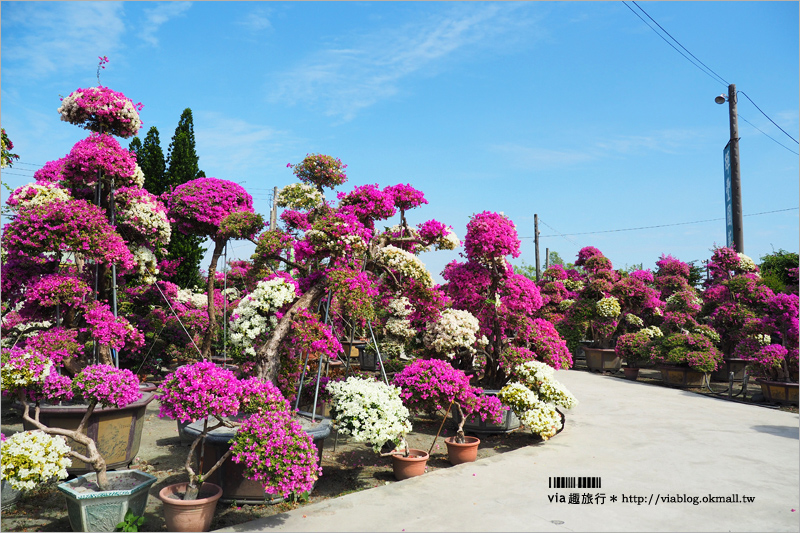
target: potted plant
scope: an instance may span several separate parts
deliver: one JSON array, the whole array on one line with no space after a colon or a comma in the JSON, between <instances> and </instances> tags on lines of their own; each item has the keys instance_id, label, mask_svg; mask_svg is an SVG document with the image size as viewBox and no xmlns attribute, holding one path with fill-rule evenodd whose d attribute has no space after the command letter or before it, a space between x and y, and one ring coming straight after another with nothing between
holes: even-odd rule
<instances>
[{"instance_id":1,"label":"potted plant","mask_svg":"<svg viewBox=\"0 0 800 533\"><path fill-rule=\"evenodd\" d=\"M261 484L263 493L287 495L291 492L299 493L311 490L320 472L317 454L312 440L290 416L288 403L273 385L255 378L240 380L233 373L210 362L200 362L181 367L167 376L158 393L158 398L161 404L159 415L183 421L201 421L202 427L189 449L185 465L188 482L170 485L160 490L159 497L163 501L168 529L172 531L208 531L216 505L223 493L219 485L206 481L231 458L234 463L243 463L245 475ZM206 438L220 428L234 429L233 442L209 469L204 463Z\"/></svg>"},{"instance_id":2,"label":"potted plant","mask_svg":"<svg viewBox=\"0 0 800 533\"><path fill-rule=\"evenodd\" d=\"M376 453L392 457L395 477L399 480L424 474L429 454L423 450L409 448L405 438L412 428L409 419L409 412L401 400L399 388L373 379L352 376L343 381L329 383L328 388L332 398L332 413L337 429L343 433L351 436L355 441L368 443Z\"/></svg>"},{"instance_id":3,"label":"potted plant","mask_svg":"<svg viewBox=\"0 0 800 533\"><path fill-rule=\"evenodd\" d=\"M515 412L522 423L534 433L546 441L563 429L564 417L555 407L560 406L569 409L577 405L578 401L563 385L554 378L554 369L548 365L537 361L528 361L514 368L514 380L508 384L499 392L498 396L503 403L510 406Z\"/></svg>"},{"instance_id":4,"label":"potted plant","mask_svg":"<svg viewBox=\"0 0 800 533\"><path fill-rule=\"evenodd\" d=\"M483 396L481 390L470 385L469 379L463 371L455 369L448 362L437 359L417 359L395 375L393 384L400 388L400 396L406 406L413 411L441 412L445 419L452 407L456 407L458 415L454 417L457 422L456 436L445 439L448 449L448 457L451 464L459 464L476 460L480 439L476 437L464 437L464 424L469 416L479 415L483 420L488 419L495 423L500 423L503 408L496 396Z\"/></svg>"},{"instance_id":5,"label":"potted plant","mask_svg":"<svg viewBox=\"0 0 800 533\"><path fill-rule=\"evenodd\" d=\"M23 493L68 476L66 468L72 463L68 455L70 450L64 437L49 435L39 430L16 433L8 438L0 432L0 480L2 480L2 506L3 510L15 503Z\"/></svg>"},{"instance_id":6,"label":"potted plant","mask_svg":"<svg viewBox=\"0 0 800 533\"><path fill-rule=\"evenodd\" d=\"M626 367L623 367L626 379L636 380L638 376L641 365L651 363L654 361L656 354L655 346L652 338L664 336L662 332L658 327L652 326L643 329L621 335L618 339L615 348L615 353L626 362Z\"/></svg>"},{"instance_id":7,"label":"potted plant","mask_svg":"<svg viewBox=\"0 0 800 533\"><path fill-rule=\"evenodd\" d=\"M702 326L690 332L684 330L668 333L654 339L656 343L656 352L655 361L659 363L663 381L670 386L683 387L701 387L707 374L717 369L722 360L722 355L715 345L719 338L715 331L711 328Z\"/></svg>"},{"instance_id":8,"label":"potted plant","mask_svg":"<svg viewBox=\"0 0 800 533\"><path fill-rule=\"evenodd\" d=\"M43 345L3 348L2 363L2 385L4 390L14 392L22 406L22 420L45 435L65 437L87 451L78 452L75 445L65 453L69 458L80 460L94 471L58 485L58 489L65 494L71 526L76 531L94 531L112 529L124 516L129 508L136 514L144 513L149 487L158 479L151 475L134 469L107 473L107 463L98 448L96 440L88 435L88 424L97 406L121 408L136 401L142 396L136 376L128 370L100 364L87 366L73 378L58 373L58 367L52 363L59 358L53 351L42 353ZM40 402L46 399L52 402L71 400L79 396L87 405L79 424L73 429L50 427L40 420Z\"/></svg>"},{"instance_id":9,"label":"potted plant","mask_svg":"<svg viewBox=\"0 0 800 533\"><path fill-rule=\"evenodd\" d=\"M769 403L798 404L798 317L799 307L797 294L777 293L767 300L765 314L760 320L752 321L748 324L750 335L738 343L733 353L734 357L747 361L749 371L756 375L764 396Z\"/></svg>"}]
</instances>

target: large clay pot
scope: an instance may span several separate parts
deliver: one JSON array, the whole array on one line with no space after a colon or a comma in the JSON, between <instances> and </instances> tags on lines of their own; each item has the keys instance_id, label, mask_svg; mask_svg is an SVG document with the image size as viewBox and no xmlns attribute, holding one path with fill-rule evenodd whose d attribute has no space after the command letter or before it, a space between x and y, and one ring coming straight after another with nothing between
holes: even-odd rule
<instances>
[{"instance_id":1,"label":"large clay pot","mask_svg":"<svg viewBox=\"0 0 800 533\"><path fill-rule=\"evenodd\" d=\"M401 453L392 455L393 469L394 475L397 480L402 480L422 475L425 471L429 455L426 451L417 449L408 449L409 456L405 456Z\"/></svg>"},{"instance_id":2,"label":"large clay pot","mask_svg":"<svg viewBox=\"0 0 800 533\"><path fill-rule=\"evenodd\" d=\"M182 500L181 494L185 493L188 483L173 484L163 488L159 493L159 498L163 503L163 507L167 530L174 532L202 532L209 531L218 501L222 495L222 488L212 483L204 482L200 487L199 497L207 493L212 495L194 500Z\"/></svg>"},{"instance_id":3,"label":"large clay pot","mask_svg":"<svg viewBox=\"0 0 800 533\"><path fill-rule=\"evenodd\" d=\"M229 456L216 471L205 479L222 487L222 503L235 501L241 503L253 504L280 503L284 499L280 496L275 496L265 493L263 486L260 482L249 479L245 474L246 466L242 463L235 463ZM235 429L220 427L209 433L205 441L204 472L208 471L231 447L231 441L236 435ZM318 414L317 421L313 422L308 418L300 417L296 419L301 425L306 433L311 436L317 451L318 464L322 463L322 453L325 439L330 435L332 424L330 419L320 419ZM202 433L203 420L199 420L185 427L185 433L193 440ZM200 453L201 446L197 445L196 454Z\"/></svg>"},{"instance_id":4,"label":"large clay pot","mask_svg":"<svg viewBox=\"0 0 800 533\"><path fill-rule=\"evenodd\" d=\"M705 379L705 374L691 369L687 367L671 366L659 366L662 376L662 381L667 385L672 387L681 388L702 387Z\"/></svg>"},{"instance_id":5,"label":"large clay pot","mask_svg":"<svg viewBox=\"0 0 800 533\"><path fill-rule=\"evenodd\" d=\"M716 381L728 382L730 372L734 373L733 381L738 382L743 381L744 373L746 367L749 361L739 358L728 358L726 357L720 365L719 369L714 371L710 374L711 380Z\"/></svg>"},{"instance_id":6,"label":"large clay pot","mask_svg":"<svg viewBox=\"0 0 800 533\"><path fill-rule=\"evenodd\" d=\"M586 363L588 368L593 371L601 372L618 371L621 367L621 358L616 354L615 349L611 348L606 349L602 348L595 348L583 347L586 358Z\"/></svg>"},{"instance_id":7,"label":"large clay pot","mask_svg":"<svg viewBox=\"0 0 800 533\"><path fill-rule=\"evenodd\" d=\"M476 461L477 457L478 447L481 441L477 437L465 436L465 443L460 443L456 442L456 437L449 437L445 439L448 451L448 460L453 465Z\"/></svg>"},{"instance_id":8,"label":"large clay pot","mask_svg":"<svg viewBox=\"0 0 800 533\"><path fill-rule=\"evenodd\" d=\"M89 420L86 432L97 444L98 450L105 460L109 470L126 468L137 455L140 445L146 408L155 396L153 392L143 392L140 399L122 408L97 406ZM72 430L76 429L88 409L87 405L51 405L44 403L41 408L40 421L48 427ZM66 469L70 475L78 475L93 472L93 467L73 457L71 468ZM77 452L86 455L88 450L82 445L68 441L71 448ZM37 428L23 420L23 429L27 431Z\"/></svg>"},{"instance_id":9,"label":"large clay pot","mask_svg":"<svg viewBox=\"0 0 800 533\"><path fill-rule=\"evenodd\" d=\"M799 391L798 383L770 381L763 379L757 379L756 381L760 386L765 399L769 403L798 405Z\"/></svg>"}]
</instances>

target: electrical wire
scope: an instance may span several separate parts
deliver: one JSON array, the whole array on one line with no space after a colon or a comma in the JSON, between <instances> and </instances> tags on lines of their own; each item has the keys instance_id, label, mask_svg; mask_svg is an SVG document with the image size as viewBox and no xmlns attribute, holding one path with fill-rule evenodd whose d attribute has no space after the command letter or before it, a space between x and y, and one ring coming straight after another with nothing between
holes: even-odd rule
<instances>
[{"instance_id":1,"label":"electrical wire","mask_svg":"<svg viewBox=\"0 0 800 533\"><path fill-rule=\"evenodd\" d=\"M726 85L731 85L725 79L720 76L704 63L695 56L687 49L676 39L656 21L635 1L631 2L640 10L651 20L665 33L676 43L684 50L702 65L710 72L720 80Z\"/></svg>"},{"instance_id":2,"label":"electrical wire","mask_svg":"<svg viewBox=\"0 0 800 533\"><path fill-rule=\"evenodd\" d=\"M720 77L714 73L714 75L708 72L698 65L672 44L633 9L627 3L623 1L623 4L641 20L663 40L691 63L703 72L714 80L727 86L728 84L723 81L719 81L722 79L716 79L714 76Z\"/></svg>"},{"instance_id":3,"label":"electrical wire","mask_svg":"<svg viewBox=\"0 0 800 533\"><path fill-rule=\"evenodd\" d=\"M800 153L796 152L792 150L788 147L784 145L763 131L753 124L740 114L738 114L738 117L763 134L780 146L784 148L792 153L796 155L800 155Z\"/></svg>"},{"instance_id":4,"label":"electrical wire","mask_svg":"<svg viewBox=\"0 0 800 533\"><path fill-rule=\"evenodd\" d=\"M796 143L799 144L797 140L795 139L784 130L759 108L759 106L743 91L737 91L746 97L760 112L786 135Z\"/></svg>"},{"instance_id":5,"label":"electrical wire","mask_svg":"<svg viewBox=\"0 0 800 533\"><path fill-rule=\"evenodd\" d=\"M630 231L646 229L650 229L683 225L705 223L715 221L725 220L725 218L714 218L689 222L685 222L659 225L639 227L619 229L588 232L572 233L564 234L560 233L552 235L542 235L539 237L553 237L560 236L566 238L566 235L585 235L606 233ZM800 209L800 207L782 209L743 215L744 216L754 216L789 211Z\"/></svg>"}]
</instances>

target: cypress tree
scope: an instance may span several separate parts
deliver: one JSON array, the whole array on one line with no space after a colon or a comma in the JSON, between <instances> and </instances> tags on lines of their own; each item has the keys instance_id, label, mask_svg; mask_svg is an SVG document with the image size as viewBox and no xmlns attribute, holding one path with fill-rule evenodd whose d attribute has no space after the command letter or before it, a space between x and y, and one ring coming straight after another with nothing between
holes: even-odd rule
<instances>
[{"instance_id":1,"label":"cypress tree","mask_svg":"<svg viewBox=\"0 0 800 533\"><path fill-rule=\"evenodd\" d=\"M200 177L199 158L196 152L192 112L190 108L186 108L180 118L170 145L167 160L163 193L177 186ZM202 237L183 234L173 228L172 238L168 250L168 260L181 259L181 264L177 269L174 282L182 287L202 286L202 281L199 273L200 263L205 251L201 246L204 240Z\"/></svg>"},{"instance_id":2,"label":"cypress tree","mask_svg":"<svg viewBox=\"0 0 800 533\"><path fill-rule=\"evenodd\" d=\"M155 195L161 195L167 188L165 177L166 165L163 152L160 143L159 133L156 127L152 126L149 130L146 136L139 154L137 154L139 164L145 176L145 181L144 188L149 192Z\"/></svg>"}]
</instances>

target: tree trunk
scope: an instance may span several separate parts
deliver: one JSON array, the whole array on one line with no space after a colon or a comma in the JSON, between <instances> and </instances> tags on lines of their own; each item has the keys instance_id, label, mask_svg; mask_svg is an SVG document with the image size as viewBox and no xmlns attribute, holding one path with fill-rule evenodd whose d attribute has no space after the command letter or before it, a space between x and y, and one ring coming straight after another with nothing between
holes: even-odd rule
<instances>
[{"instance_id":1,"label":"tree trunk","mask_svg":"<svg viewBox=\"0 0 800 533\"><path fill-rule=\"evenodd\" d=\"M278 354L279 346L290 330L294 315L302 309L310 308L321 296L324 289L320 283L311 288L292 304L290 308L282 318L270 338L268 343L260 347L256 354L256 375L261 379L275 383L280 369L280 360Z\"/></svg>"},{"instance_id":2,"label":"tree trunk","mask_svg":"<svg viewBox=\"0 0 800 533\"><path fill-rule=\"evenodd\" d=\"M211 345L215 336L216 328L216 315L214 303L214 284L218 261L224 249L225 243L224 239L218 238L214 240L215 246L208 272L207 288L209 325L204 336L201 351L201 357L205 360L210 359L211 353Z\"/></svg>"}]
</instances>

